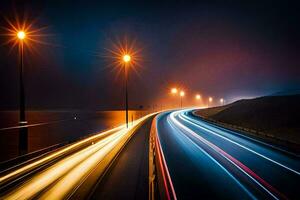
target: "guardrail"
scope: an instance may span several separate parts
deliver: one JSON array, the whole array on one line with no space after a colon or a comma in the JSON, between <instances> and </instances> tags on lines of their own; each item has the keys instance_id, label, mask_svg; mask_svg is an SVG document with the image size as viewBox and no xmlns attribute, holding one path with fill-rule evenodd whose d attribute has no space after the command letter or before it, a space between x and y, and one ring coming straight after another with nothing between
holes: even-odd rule
<instances>
[{"instance_id":1,"label":"guardrail","mask_svg":"<svg viewBox=\"0 0 300 200\"><path fill-rule=\"evenodd\" d=\"M162 149L157 131L156 123L157 121L157 117L155 117L152 122L150 133L149 144L149 200L160 199L165 199L169 200L173 199L176 200L177 198L168 169L164 156Z\"/></svg>"}]
</instances>

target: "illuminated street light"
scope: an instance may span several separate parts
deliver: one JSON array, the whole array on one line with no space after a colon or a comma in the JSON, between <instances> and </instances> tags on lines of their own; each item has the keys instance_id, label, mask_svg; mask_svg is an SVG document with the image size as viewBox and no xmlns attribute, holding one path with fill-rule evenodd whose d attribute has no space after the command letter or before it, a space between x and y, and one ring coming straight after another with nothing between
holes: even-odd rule
<instances>
[{"instance_id":1,"label":"illuminated street light","mask_svg":"<svg viewBox=\"0 0 300 200\"><path fill-rule=\"evenodd\" d=\"M24 40L26 36L26 33L22 30L18 31L17 31L16 35L19 40L20 54L20 122L18 122L22 125L26 124L27 123L25 113L25 97L24 82L23 78L24 64Z\"/></svg>"},{"instance_id":2,"label":"illuminated street light","mask_svg":"<svg viewBox=\"0 0 300 200\"><path fill-rule=\"evenodd\" d=\"M184 91L180 91L180 106L182 109L182 99L185 95L185 92Z\"/></svg>"},{"instance_id":3,"label":"illuminated street light","mask_svg":"<svg viewBox=\"0 0 300 200\"><path fill-rule=\"evenodd\" d=\"M210 97L209 97L208 101L209 99L208 106L209 107L213 101L213 99L214 98Z\"/></svg>"},{"instance_id":4,"label":"illuminated street light","mask_svg":"<svg viewBox=\"0 0 300 200\"><path fill-rule=\"evenodd\" d=\"M27 124L26 117L26 99L24 81L24 69L25 71L24 62L24 56L25 48L31 50L34 43L44 43L38 39L46 35L41 32L46 27L42 27L38 29L32 29L34 23L28 24L24 21L16 20L16 24L6 19L7 23L8 23L9 27L5 28L7 31L6 35L10 37L6 44L11 44L11 48L18 46L19 50L19 60L18 58L19 64L19 94L20 92L19 99L19 125L21 126L19 130L19 155L21 155L28 152L28 132L26 124Z\"/></svg>"},{"instance_id":5,"label":"illuminated street light","mask_svg":"<svg viewBox=\"0 0 300 200\"><path fill-rule=\"evenodd\" d=\"M178 91L177 88L172 88L171 90L171 94L177 94Z\"/></svg>"},{"instance_id":6,"label":"illuminated street light","mask_svg":"<svg viewBox=\"0 0 300 200\"><path fill-rule=\"evenodd\" d=\"M23 31L18 31L17 36L19 40L21 40L25 39L26 35L27 34Z\"/></svg>"},{"instance_id":7,"label":"illuminated street light","mask_svg":"<svg viewBox=\"0 0 300 200\"><path fill-rule=\"evenodd\" d=\"M223 105L224 101L224 99L222 97L220 100L221 105Z\"/></svg>"},{"instance_id":8,"label":"illuminated street light","mask_svg":"<svg viewBox=\"0 0 300 200\"><path fill-rule=\"evenodd\" d=\"M126 36L122 38L116 38L116 42L112 41L111 46L110 48L104 48L107 50L107 54L103 56L111 61L109 61L109 66L113 66L118 68L118 70L123 70L124 67L125 83L125 108L126 124L127 129L129 124L128 121L128 110L129 106L128 97L128 86L129 68L130 70L132 69L137 72L135 68L137 67L141 67L141 63L142 59L141 55L142 49L137 46L136 47L137 43L136 40L129 40Z\"/></svg>"},{"instance_id":9,"label":"illuminated street light","mask_svg":"<svg viewBox=\"0 0 300 200\"><path fill-rule=\"evenodd\" d=\"M185 96L185 92L183 91L180 92L180 97L184 97Z\"/></svg>"},{"instance_id":10,"label":"illuminated street light","mask_svg":"<svg viewBox=\"0 0 300 200\"><path fill-rule=\"evenodd\" d=\"M128 74L127 69L128 65L131 60L131 56L129 54L125 54L123 57L124 64L125 80L125 109L126 115L125 113L126 117L126 126L128 129L128 85L127 87L128 83Z\"/></svg>"},{"instance_id":11,"label":"illuminated street light","mask_svg":"<svg viewBox=\"0 0 300 200\"><path fill-rule=\"evenodd\" d=\"M127 63L131 61L131 56L127 54L123 56L123 60L126 64Z\"/></svg>"},{"instance_id":12,"label":"illuminated street light","mask_svg":"<svg viewBox=\"0 0 300 200\"><path fill-rule=\"evenodd\" d=\"M201 99L201 95L197 94L195 97L196 100L200 100Z\"/></svg>"}]
</instances>

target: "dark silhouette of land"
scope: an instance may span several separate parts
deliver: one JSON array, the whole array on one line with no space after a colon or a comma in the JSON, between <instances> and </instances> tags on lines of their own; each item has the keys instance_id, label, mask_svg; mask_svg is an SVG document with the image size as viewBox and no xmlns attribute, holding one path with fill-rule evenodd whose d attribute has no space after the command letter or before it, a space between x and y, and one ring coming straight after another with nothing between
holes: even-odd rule
<instances>
[{"instance_id":1,"label":"dark silhouette of land","mask_svg":"<svg viewBox=\"0 0 300 200\"><path fill-rule=\"evenodd\" d=\"M300 144L300 125L299 121L300 117L300 94L295 95L275 96L269 96L261 97L253 99L248 99L240 100L225 106L210 108L197 111L197 113L205 118L216 120L216 121L239 126L267 133L272 135L277 138L294 143Z\"/></svg>"}]
</instances>

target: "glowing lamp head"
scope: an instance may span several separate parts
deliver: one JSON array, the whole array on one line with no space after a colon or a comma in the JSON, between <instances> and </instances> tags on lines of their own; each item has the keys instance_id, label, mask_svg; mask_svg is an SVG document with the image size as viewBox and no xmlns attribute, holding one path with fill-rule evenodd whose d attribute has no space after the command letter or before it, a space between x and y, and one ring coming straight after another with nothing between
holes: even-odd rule
<instances>
[{"instance_id":1,"label":"glowing lamp head","mask_svg":"<svg viewBox=\"0 0 300 200\"><path fill-rule=\"evenodd\" d=\"M209 97L209 102L212 102L213 100L213 98L211 97Z\"/></svg>"},{"instance_id":2,"label":"glowing lamp head","mask_svg":"<svg viewBox=\"0 0 300 200\"><path fill-rule=\"evenodd\" d=\"M222 97L220 100L220 103L223 103L224 101L224 99Z\"/></svg>"},{"instance_id":3,"label":"glowing lamp head","mask_svg":"<svg viewBox=\"0 0 300 200\"><path fill-rule=\"evenodd\" d=\"M177 88L172 88L171 91L172 94L176 94L178 92Z\"/></svg>"},{"instance_id":4,"label":"glowing lamp head","mask_svg":"<svg viewBox=\"0 0 300 200\"><path fill-rule=\"evenodd\" d=\"M18 39L22 40L25 39L26 35L24 31L19 31L17 34Z\"/></svg>"},{"instance_id":5,"label":"glowing lamp head","mask_svg":"<svg viewBox=\"0 0 300 200\"><path fill-rule=\"evenodd\" d=\"M200 98L202 97L198 94L194 97L198 100L202 99Z\"/></svg>"},{"instance_id":6,"label":"glowing lamp head","mask_svg":"<svg viewBox=\"0 0 300 200\"><path fill-rule=\"evenodd\" d=\"M123 61L126 63L130 62L131 58L131 56L127 54L123 56Z\"/></svg>"},{"instance_id":7,"label":"glowing lamp head","mask_svg":"<svg viewBox=\"0 0 300 200\"><path fill-rule=\"evenodd\" d=\"M181 91L180 94L181 97L184 97L185 96L185 92L183 91Z\"/></svg>"}]
</instances>

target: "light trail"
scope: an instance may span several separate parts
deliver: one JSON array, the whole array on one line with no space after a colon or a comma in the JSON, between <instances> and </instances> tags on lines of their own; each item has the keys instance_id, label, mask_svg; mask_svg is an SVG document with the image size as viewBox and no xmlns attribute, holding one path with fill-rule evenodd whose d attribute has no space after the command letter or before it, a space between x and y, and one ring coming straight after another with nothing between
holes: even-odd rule
<instances>
[{"instance_id":1,"label":"light trail","mask_svg":"<svg viewBox=\"0 0 300 200\"><path fill-rule=\"evenodd\" d=\"M180 130L170 122L169 118L168 117L168 122L171 127L176 130L189 141L197 148L208 157L215 163L227 174L245 191L252 199L256 199L256 197L242 184L241 184L239 180L238 180L224 167L215 159L203 149L197 144L186 135Z\"/></svg>"},{"instance_id":2,"label":"light trail","mask_svg":"<svg viewBox=\"0 0 300 200\"><path fill-rule=\"evenodd\" d=\"M75 143L62 149L47 156L34 162L24 166L20 168L1 177L0 178L0 182L1 184L6 182L12 179L16 176L20 174L25 173L35 168L36 167L48 162L58 157L63 155L68 152L73 150L81 146L82 145L86 144L98 139L106 136L114 132L123 129L121 128L125 128L125 124L121 126L117 127L101 133L95 135L82 140ZM10 169L5 170L8 171L12 169Z\"/></svg>"},{"instance_id":3,"label":"light trail","mask_svg":"<svg viewBox=\"0 0 300 200\"><path fill-rule=\"evenodd\" d=\"M107 155L111 162L115 155L111 154L112 150L118 147L118 151L124 145L134 132L135 128L142 124L147 119L157 113L153 113L134 121L132 126L128 129L123 125L121 126L91 137L83 140L58 152L46 157L7 175L1 178L5 180L12 177L16 174L29 170L36 165L45 162L45 160L50 160L74 147L74 146L93 141L97 138L101 136L101 140L75 153L70 155L44 170L38 173L31 178L0 198L7 199L29 199L34 198L38 193L41 199L59 199L67 197L71 194L90 173L99 163L103 164L103 170L110 162L100 163ZM103 133L107 136L103 138Z\"/></svg>"},{"instance_id":4,"label":"light trail","mask_svg":"<svg viewBox=\"0 0 300 200\"><path fill-rule=\"evenodd\" d=\"M300 175L300 172L274 160L251 149L232 140L222 135L216 131L213 131L200 125L193 119L185 115L179 114L179 118L188 123L208 132L221 138L244 149L261 157L273 163L290 171L298 175Z\"/></svg>"},{"instance_id":5,"label":"light trail","mask_svg":"<svg viewBox=\"0 0 300 200\"><path fill-rule=\"evenodd\" d=\"M174 125L182 129L187 133L188 133L194 138L200 141L208 146L220 155L230 162L250 178L275 199L278 199L277 195L278 196L283 199L287 199L284 195L279 192L273 187L268 183L256 174L250 169L246 166L230 155L212 143L200 136L196 133L178 121L175 117L179 113L183 111L177 111L170 114L170 118ZM273 195L274 192L277 196Z\"/></svg>"},{"instance_id":6,"label":"light trail","mask_svg":"<svg viewBox=\"0 0 300 200\"><path fill-rule=\"evenodd\" d=\"M64 199L66 195L68 195L70 191L71 191L83 180L88 176L90 171L96 167L97 165L103 158L123 137L127 132L126 130L121 130L121 131L116 134L117 135L114 134L112 139L106 144L102 147L102 145L97 151L93 152L79 164L73 165L75 166L71 170L66 173L64 173L64 177L57 182L53 187L41 196L41 199Z\"/></svg>"},{"instance_id":7,"label":"light trail","mask_svg":"<svg viewBox=\"0 0 300 200\"><path fill-rule=\"evenodd\" d=\"M157 133L155 142L157 147L158 149L159 147L158 153L158 157L161 168L162 169L166 168L165 169L167 177L165 177L164 170L162 170L162 177L163 175L165 189L167 193L167 198L170 199L171 199L171 197L169 193L166 179L167 178L171 188L173 198L176 200L177 200L176 192L175 191L171 177L169 171L162 148L159 136ZM157 126L157 124L155 125ZM157 127L156 128L157 131Z\"/></svg>"}]
</instances>

